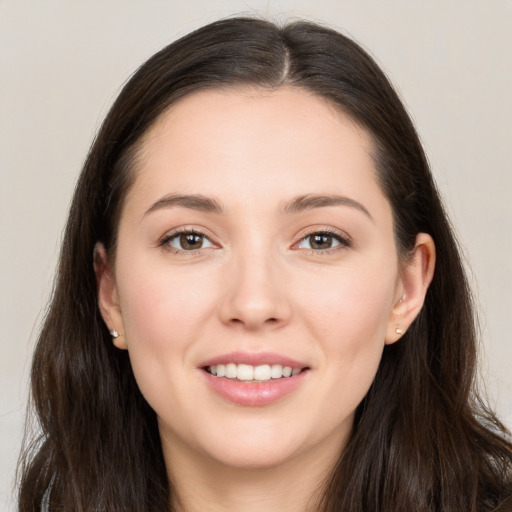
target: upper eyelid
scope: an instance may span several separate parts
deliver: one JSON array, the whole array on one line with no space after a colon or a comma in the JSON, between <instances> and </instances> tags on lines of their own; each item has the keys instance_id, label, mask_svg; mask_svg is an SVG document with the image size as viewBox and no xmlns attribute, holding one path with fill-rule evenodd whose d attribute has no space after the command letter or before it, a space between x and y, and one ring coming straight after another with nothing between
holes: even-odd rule
<instances>
[{"instance_id":1,"label":"upper eyelid","mask_svg":"<svg viewBox=\"0 0 512 512\"><path fill-rule=\"evenodd\" d=\"M313 229L309 232L302 235L297 241L293 243L290 249L294 251L304 251L316 254L333 255L338 253L339 251L354 247L351 237L347 233L332 229L319 229ZM319 249L298 247L304 240L313 235L322 233L330 235L337 239L339 245L324 249Z\"/></svg>"},{"instance_id":2,"label":"upper eyelid","mask_svg":"<svg viewBox=\"0 0 512 512\"><path fill-rule=\"evenodd\" d=\"M187 233L191 233L199 235L206 238L212 243L219 244L213 239L216 238L204 231L204 229L190 226L191 227L187 227L183 226L167 231L164 235L160 237L160 242L164 242L176 237L182 234Z\"/></svg>"},{"instance_id":3,"label":"upper eyelid","mask_svg":"<svg viewBox=\"0 0 512 512\"><path fill-rule=\"evenodd\" d=\"M303 231L299 233L297 240L294 244L295 244L312 235L322 233L326 233L337 237L349 243L352 243L352 239L349 234L341 230L336 229L331 227L316 227L307 228L306 227L307 231Z\"/></svg>"},{"instance_id":4,"label":"upper eyelid","mask_svg":"<svg viewBox=\"0 0 512 512\"><path fill-rule=\"evenodd\" d=\"M173 233L170 233L166 236L164 236L164 240L171 240L177 238L182 235L185 234L190 234L197 235L208 240L212 243L214 243L209 236L203 233L196 230L180 230Z\"/></svg>"},{"instance_id":5,"label":"upper eyelid","mask_svg":"<svg viewBox=\"0 0 512 512\"><path fill-rule=\"evenodd\" d=\"M344 231L332 227L310 226L299 231L294 242L292 243L292 247L296 245L309 236L319 233L326 233L340 239L340 241L346 245L352 245L352 239L350 235ZM214 236L209 234L207 230L201 227L189 226L182 226L169 231L159 239L159 244L164 244L183 233L193 233L204 237L210 241L213 245L221 246Z\"/></svg>"},{"instance_id":6,"label":"upper eyelid","mask_svg":"<svg viewBox=\"0 0 512 512\"><path fill-rule=\"evenodd\" d=\"M162 237L161 236L156 244L158 248L163 249L167 252L171 252L177 255L179 254L184 256L186 255L191 256L195 254L199 254L209 250L221 247L219 243L215 241L209 236L202 231L195 228L177 228L177 229L169 231ZM206 239L212 245L209 247L202 247L195 249L188 250L184 249L176 248L171 245L171 242L184 234L193 234L198 235Z\"/></svg>"}]
</instances>

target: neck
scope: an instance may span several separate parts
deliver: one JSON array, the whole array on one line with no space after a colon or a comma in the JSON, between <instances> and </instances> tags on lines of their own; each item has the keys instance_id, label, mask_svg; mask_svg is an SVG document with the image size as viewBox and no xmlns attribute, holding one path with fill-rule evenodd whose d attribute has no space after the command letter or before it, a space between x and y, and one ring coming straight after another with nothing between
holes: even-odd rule
<instances>
[{"instance_id":1,"label":"neck","mask_svg":"<svg viewBox=\"0 0 512 512\"><path fill-rule=\"evenodd\" d=\"M178 512L201 512L205 510L212 512L260 512L264 510L268 512L317 512L319 501L322 497L325 483L339 457L340 451L333 451L331 446L323 453L319 453L320 446L284 463L270 467L259 468L235 467L225 465L218 461L204 457L196 453L187 453L175 444L169 445L163 440L164 453L173 495L173 511Z\"/></svg>"}]
</instances>

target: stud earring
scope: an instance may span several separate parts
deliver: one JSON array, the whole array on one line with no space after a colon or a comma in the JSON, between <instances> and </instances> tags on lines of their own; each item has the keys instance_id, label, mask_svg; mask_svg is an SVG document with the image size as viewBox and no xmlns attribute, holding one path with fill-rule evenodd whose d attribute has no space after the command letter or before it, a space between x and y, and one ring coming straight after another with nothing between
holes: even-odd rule
<instances>
[{"instance_id":1,"label":"stud earring","mask_svg":"<svg viewBox=\"0 0 512 512\"><path fill-rule=\"evenodd\" d=\"M115 339L119 337L120 335L115 329L111 329L113 330L110 330L110 334L113 339Z\"/></svg>"},{"instance_id":2,"label":"stud earring","mask_svg":"<svg viewBox=\"0 0 512 512\"><path fill-rule=\"evenodd\" d=\"M396 328L395 331L396 334L403 334L403 330L400 328Z\"/></svg>"}]
</instances>

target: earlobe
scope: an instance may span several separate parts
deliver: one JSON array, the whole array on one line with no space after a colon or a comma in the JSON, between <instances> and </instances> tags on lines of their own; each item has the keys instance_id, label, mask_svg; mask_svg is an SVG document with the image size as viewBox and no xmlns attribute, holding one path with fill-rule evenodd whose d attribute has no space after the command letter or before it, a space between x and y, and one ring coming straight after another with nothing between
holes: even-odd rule
<instances>
[{"instance_id":1,"label":"earlobe","mask_svg":"<svg viewBox=\"0 0 512 512\"><path fill-rule=\"evenodd\" d=\"M403 336L422 308L428 288L433 278L436 258L434 241L431 236L425 233L419 233L416 238L415 246L411 256L404 264L401 271L400 284L400 290L389 319L386 338L386 344L391 344L397 341Z\"/></svg>"},{"instance_id":2,"label":"earlobe","mask_svg":"<svg viewBox=\"0 0 512 512\"><path fill-rule=\"evenodd\" d=\"M94 248L93 260L97 286L98 304L102 317L112 337L113 344L118 348L123 349L127 348L125 336L120 333L124 333L124 329L121 311L113 271L107 257L106 251L102 243L98 242Z\"/></svg>"}]
</instances>

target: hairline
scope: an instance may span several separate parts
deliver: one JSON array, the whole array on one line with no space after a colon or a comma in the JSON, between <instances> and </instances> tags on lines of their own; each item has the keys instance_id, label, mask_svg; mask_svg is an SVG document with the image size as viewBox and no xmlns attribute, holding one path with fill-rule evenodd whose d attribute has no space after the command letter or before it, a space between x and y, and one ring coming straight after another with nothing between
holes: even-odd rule
<instances>
[{"instance_id":1,"label":"hairline","mask_svg":"<svg viewBox=\"0 0 512 512\"><path fill-rule=\"evenodd\" d=\"M263 85L253 82L237 82L225 84L201 84L174 99L155 116L139 137L122 152L115 165L123 167L117 171L123 176L123 182L120 188L120 199L113 216L115 221L112 236L112 241L107 251L107 256L110 264L114 269L115 263L120 222L122 217L127 198L136 181L141 169L145 154L145 148L151 133L162 118L167 114L171 112L184 100L192 96L205 92L212 92L232 94L251 94L263 96L287 87L309 93L311 97L318 99L329 109L334 116L341 116L356 128L361 135L361 140L373 165L376 182L391 208L393 223L393 232L398 259L398 266L399 270L410 260L411 252L406 250L402 245L398 236L395 211L391 200L385 187L381 176L384 171L380 169L383 162L379 156L380 152L385 150L377 136L362 122L355 117L344 105L306 85L295 83L286 76L277 85Z\"/></svg>"}]
</instances>

